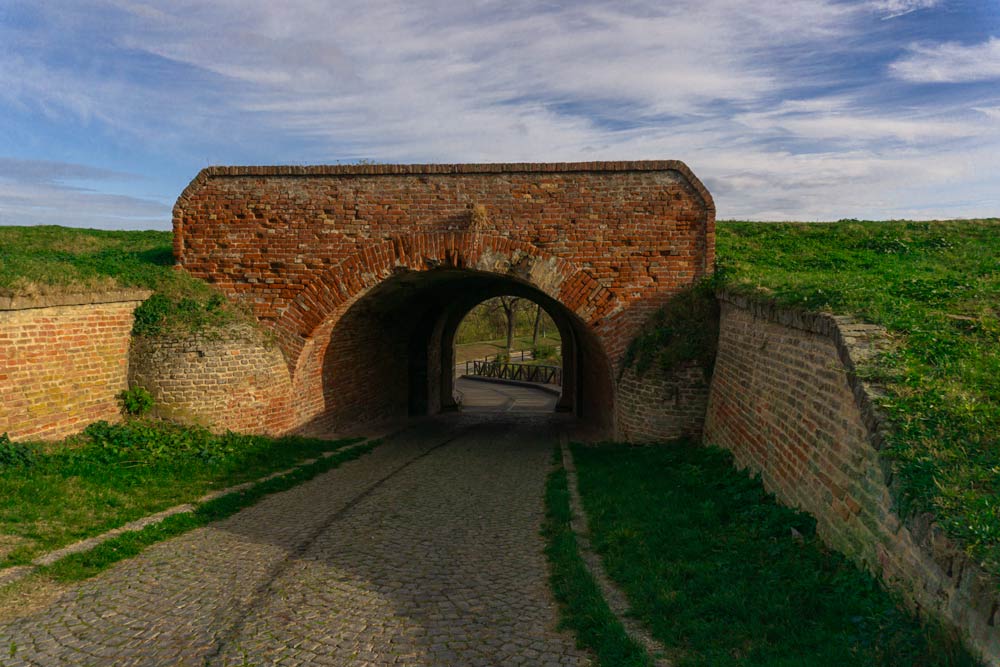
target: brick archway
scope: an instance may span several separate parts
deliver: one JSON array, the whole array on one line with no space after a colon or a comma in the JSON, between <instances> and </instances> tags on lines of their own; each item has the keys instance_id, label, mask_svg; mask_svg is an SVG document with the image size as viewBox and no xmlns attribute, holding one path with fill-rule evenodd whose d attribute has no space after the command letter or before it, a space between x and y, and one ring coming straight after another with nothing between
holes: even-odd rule
<instances>
[{"instance_id":1,"label":"brick archway","mask_svg":"<svg viewBox=\"0 0 1000 667\"><path fill-rule=\"evenodd\" d=\"M364 374L365 369L346 369L352 362L335 360L337 354L368 358L394 346L392 336L382 331L378 345L356 346L355 338L386 329L404 328L406 340L416 339L430 357L431 387L425 389L428 395L441 396L430 402L430 412L452 407L449 351L455 325L477 302L497 294L518 294L544 303L571 338L570 349L577 350L577 340L584 341L595 374L588 392L595 397L588 409L579 404L576 411L604 415L609 422L613 417L613 386L607 354L600 339L600 331L623 308L613 293L601 285L590 272L528 244L474 232L443 233L397 236L348 257L340 264L315 275L273 326L289 363L295 395L303 398L297 402L299 423L318 422L328 428L339 428L348 416L371 410L373 420L402 412L402 400L389 407L380 405L381 393L358 392L358 400L344 400L344 387L335 376L351 377L355 383L408 384L412 382L384 368L382 373ZM410 304L388 305L395 282L408 287ZM365 309L378 311L382 320L364 315ZM411 319L391 316L402 307ZM569 389L575 400L578 390L575 380ZM411 350L402 356L411 360L415 353ZM385 324L383 319L404 320ZM412 332L404 327L414 324Z\"/></svg>"},{"instance_id":2,"label":"brick archway","mask_svg":"<svg viewBox=\"0 0 1000 667\"><path fill-rule=\"evenodd\" d=\"M275 322L274 327L291 368L297 367L301 351L317 330L330 318L336 318L359 298L383 281L401 272L452 269L494 273L530 285L563 305L588 325L598 327L604 319L623 309L613 293L601 285L591 272L563 259L550 255L527 243L512 241L508 238L469 232L441 232L391 237L349 256L339 264L313 276Z\"/></svg>"},{"instance_id":3,"label":"brick archway","mask_svg":"<svg viewBox=\"0 0 1000 667\"><path fill-rule=\"evenodd\" d=\"M323 383L338 382L345 391L367 377L327 353L335 336L347 341L352 326L363 336L365 316L397 323L404 311L422 336L441 336L441 316L415 310L396 297L395 287L436 303L444 298L458 299L467 284L487 291L505 286L529 291L563 314L581 341L581 354L593 356L605 377L614 378L628 344L648 316L675 293L711 270L714 257L714 204L706 189L683 163L671 161L556 164L416 165L372 165L333 167L214 167L203 170L180 196L173 212L177 263L251 306L260 323L274 332L292 375L299 424L321 415ZM599 409L609 412L606 423L614 425L613 380L608 399ZM394 351L403 360L407 350Z\"/></svg>"}]
</instances>

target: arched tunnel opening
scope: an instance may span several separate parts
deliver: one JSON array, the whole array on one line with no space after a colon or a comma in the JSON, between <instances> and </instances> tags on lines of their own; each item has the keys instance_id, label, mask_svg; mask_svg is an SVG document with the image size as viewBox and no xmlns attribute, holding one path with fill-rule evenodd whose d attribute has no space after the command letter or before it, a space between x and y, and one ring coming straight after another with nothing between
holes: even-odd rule
<instances>
[{"instance_id":1,"label":"arched tunnel opening","mask_svg":"<svg viewBox=\"0 0 1000 667\"><path fill-rule=\"evenodd\" d=\"M573 371L573 340L564 341L563 336L551 315L537 302L523 296L501 295L481 302L469 309L456 329L453 342L454 358L454 395L463 412L498 412L531 413L573 412L571 391L563 394L562 370L564 366ZM568 359L563 359L564 350Z\"/></svg>"},{"instance_id":2,"label":"arched tunnel opening","mask_svg":"<svg viewBox=\"0 0 1000 667\"><path fill-rule=\"evenodd\" d=\"M295 380L301 421L321 430L342 431L363 423L429 415L461 410L461 400L456 400L455 339L462 320L479 304L496 296L513 296L537 303L553 320L561 340L562 389L553 410L571 415L598 432L609 432L613 422L613 385L610 364L598 337L575 313L534 285L511 275L452 268L442 268L423 271L401 270L368 290L338 317L319 326Z\"/></svg>"}]
</instances>

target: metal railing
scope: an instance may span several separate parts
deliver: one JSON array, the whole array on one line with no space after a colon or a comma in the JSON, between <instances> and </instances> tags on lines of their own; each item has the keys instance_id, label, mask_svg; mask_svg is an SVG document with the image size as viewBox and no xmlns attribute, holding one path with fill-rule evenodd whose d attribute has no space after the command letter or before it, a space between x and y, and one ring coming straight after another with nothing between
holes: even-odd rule
<instances>
[{"instance_id":1,"label":"metal railing","mask_svg":"<svg viewBox=\"0 0 1000 667\"><path fill-rule=\"evenodd\" d=\"M468 360L466 364L466 375L512 380L544 384L562 385L562 369L556 366L538 365L503 362L494 360Z\"/></svg>"}]
</instances>

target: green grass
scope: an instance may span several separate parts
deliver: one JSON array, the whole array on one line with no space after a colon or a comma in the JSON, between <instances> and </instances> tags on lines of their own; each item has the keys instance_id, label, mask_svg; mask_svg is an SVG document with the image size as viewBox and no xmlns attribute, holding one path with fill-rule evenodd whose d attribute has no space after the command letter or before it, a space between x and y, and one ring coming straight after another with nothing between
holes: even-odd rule
<instances>
[{"instance_id":1,"label":"green grass","mask_svg":"<svg viewBox=\"0 0 1000 667\"><path fill-rule=\"evenodd\" d=\"M717 251L725 278L738 291L762 293L782 304L855 316L887 327L896 346L863 373L886 387L888 396L880 403L894 426L885 452L893 461L899 483L899 501L904 512L928 511L988 569L1000 574L1000 219L976 221L926 222L844 222L832 224L778 224L727 222L718 225Z\"/></svg>"},{"instance_id":2,"label":"green grass","mask_svg":"<svg viewBox=\"0 0 1000 667\"><path fill-rule=\"evenodd\" d=\"M621 444L573 447L582 497L589 518L592 541L610 574L626 592L635 614L670 651L676 667L778 666L890 666L907 667L975 665L975 661L935 628L925 628L903 611L873 578L824 548L814 535L814 523L808 516L777 505L757 481L734 469L726 451L683 443L631 448Z\"/></svg>"},{"instance_id":3,"label":"green grass","mask_svg":"<svg viewBox=\"0 0 1000 667\"><path fill-rule=\"evenodd\" d=\"M561 452L557 446L554 455L560 466L549 475L546 487L546 518L542 529L547 541L546 554L550 564L550 584L561 609L562 625L575 631L580 646L590 649L597 656L599 664L608 667L647 667L652 664L643 647L628 637L622 625L608 607L596 583L587 570L579 554L576 539L570 524L571 514L566 472L561 466Z\"/></svg>"},{"instance_id":4,"label":"green grass","mask_svg":"<svg viewBox=\"0 0 1000 667\"><path fill-rule=\"evenodd\" d=\"M332 455L296 469L287 474L258 483L245 490L225 495L198 506L194 512L170 516L161 522L138 531L123 534L101 544L89 551L68 556L50 565L38 569L37 574L63 582L77 581L96 575L116 562L139 554L148 546L191 530L228 517L242 509L251 506L267 495L287 490L316 476L340 466L344 462L355 459L372 450L379 443L371 442L339 451Z\"/></svg>"},{"instance_id":5,"label":"green grass","mask_svg":"<svg viewBox=\"0 0 1000 667\"><path fill-rule=\"evenodd\" d=\"M281 438L227 434L216 436L201 428L176 426L165 422L135 421L115 426L99 422L87 428L84 434L59 443L0 443L0 533L7 542L6 554L0 558L0 566L23 564L42 553L100 533L171 506L195 500L207 492L257 478L328 451L337 450L357 440L331 441L290 436ZM17 456L27 448L29 456Z\"/></svg>"},{"instance_id":6,"label":"green grass","mask_svg":"<svg viewBox=\"0 0 1000 667\"><path fill-rule=\"evenodd\" d=\"M235 321L246 322L252 321L210 285L173 268L172 233L155 231L106 231L45 226L31 227L0 226L0 296L65 294L120 287L144 288L156 292L153 298L137 310L136 333L154 334L166 328L181 327L191 330L223 326Z\"/></svg>"}]
</instances>

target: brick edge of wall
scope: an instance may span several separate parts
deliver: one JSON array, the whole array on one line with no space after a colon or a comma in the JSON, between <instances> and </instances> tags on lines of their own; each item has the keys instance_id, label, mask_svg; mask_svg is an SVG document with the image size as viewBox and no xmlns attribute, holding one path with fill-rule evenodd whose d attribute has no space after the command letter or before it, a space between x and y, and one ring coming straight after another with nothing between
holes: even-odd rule
<instances>
[{"instance_id":1,"label":"brick edge of wall","mask_svg":"<svg viewBox=\"0 0 1000 667\"><path fill-rule=\"evenodd\" d=\"M682 160L627 160L621 161L561 162L539 163L431 163L409 164L331 165L286 165L210 166L202 169L182 192L175 207L175 213L182 201L186 202L191 191L210 177L266 176L353 176L456 174L546 173L585 172L660 171L675 171L683 175L696 190L714 219L715 209L714 199L701 181Z\"/></svg>"},{"instance_id":2,"label":"brick edge of wall","mask_svg":"<svg viewBox=\"0 0 1000 667\"><path fill-rule=\"evenodd\" d=\"M33 295L8 295L0 296L0 311L12 311L67 306L90 305L129 302L134 301L140 303L144 301L151 295L153 291L142 289L119 289L115 290L89 291Z\"/></svg>"},{"instance_id":3,"label":"brick edge of wall","mask_svg":"<svg viewBox=\"0 0 1000 667\"><path fill-rule=\"evenodd\" d=\"M897 565L891 568L885 563L861 563L909 601L960 632L970 646L993 667L1000 666L1000 577L987 572L964 552L960 543L949 536L929 512L899 520L900 529L908 531L923 563L914 562L898 553ZM857 372L858 366L878 354L887 344L884 328L860 322L854 318L814 312L782 306L765 298L722 290L717 293L717 299L747 312L754 318L829 338L834 344L867 434L867 441L874 451L882 471L883 481L893 497L897 481L891 473L892 463L880 453L891 427L886 415L876 406L881 388L861 379ZM920 577L922 567L929 563L938 569L938 587ZM895 507L890 506L889 511L899 517ZM880 543L875 550L885 548ZM706 419L706 437L709 426Z\"/></svg>"}]
</instances>

